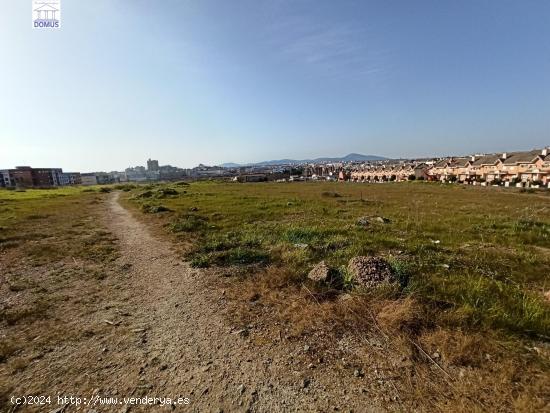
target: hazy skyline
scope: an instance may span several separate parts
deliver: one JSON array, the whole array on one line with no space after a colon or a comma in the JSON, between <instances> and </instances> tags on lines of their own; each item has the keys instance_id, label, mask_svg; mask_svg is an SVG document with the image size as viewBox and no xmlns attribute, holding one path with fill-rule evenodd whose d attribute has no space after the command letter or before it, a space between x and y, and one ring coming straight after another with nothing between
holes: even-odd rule
<instances>
[{"instance_id":1,"label":"hazy skyline","mask_svg":"<svg viewBox=\"0 0 550 413\"><path fill-rule=\"evenodd\" d=\"M534 1L343 1L275 0L195 1L96 0L91 2L62 0L62 27L58 30L31 29L31 0L3 3L4 21L0 28L0 169L22 164L79 171L116 170L145 162L148 157L180 167L229 162L244 163L284 158L298 159L345 155L352 152L390 157L414 157L533 149L550 143L550 1Z\"/></svg>"}]
</instances>

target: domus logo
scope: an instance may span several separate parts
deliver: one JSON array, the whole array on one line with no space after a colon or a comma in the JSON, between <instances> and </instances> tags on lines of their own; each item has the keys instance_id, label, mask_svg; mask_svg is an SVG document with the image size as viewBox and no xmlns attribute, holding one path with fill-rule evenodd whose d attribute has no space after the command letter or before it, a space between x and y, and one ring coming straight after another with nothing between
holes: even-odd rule
<instances>
[{"instance_id":1,"label":"domus logo","mask_svg":"<svg viewBox=\"0 0 550 413\"><path fill-rule=\"evenodd\" d=\"M61 15L60 0L32 0L32 22L34 28L55 29L60 27Z\"/></svg>"}]
</instances>

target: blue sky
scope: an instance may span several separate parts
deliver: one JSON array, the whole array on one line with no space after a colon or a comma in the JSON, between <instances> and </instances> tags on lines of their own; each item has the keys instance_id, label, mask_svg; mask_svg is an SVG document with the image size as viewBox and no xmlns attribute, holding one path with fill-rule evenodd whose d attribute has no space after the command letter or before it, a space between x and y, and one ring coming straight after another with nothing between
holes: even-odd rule
<instances>
[{"instance_id":1,"label":"blue sky","mask_svg":"<svg viewBox=\"0 0 550 413\"><path fill-rule=\"evenodd\" d=\"M189 167L202 163L246 162L289 157L296 158L344 155L351 152L397 157L409 157L529 149L550 144L550 2L545 0L378 1L244 0L224 1L62 0L62 28L56 31L35 30L31 26L31 0L4 2L0 38L0 168L18 165L55 166L78 171L123 169L130 165L142 164L151 156L161 163Z\"/></svg>"}]
</instances>

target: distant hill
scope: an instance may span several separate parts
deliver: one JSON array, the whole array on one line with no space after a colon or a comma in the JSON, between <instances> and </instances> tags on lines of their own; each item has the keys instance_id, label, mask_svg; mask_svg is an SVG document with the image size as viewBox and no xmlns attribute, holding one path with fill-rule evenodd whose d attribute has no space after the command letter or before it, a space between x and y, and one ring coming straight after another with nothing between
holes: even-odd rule
<instances>
[{"instance_id":1,"label":"distant hill","mask_svg":"<svg viewBox=\"0 0 550 413\"><path fill-rule=\"evenodd\" d=\"M236 163L225 163L218 166L225 168L236 168L242 166Z\"/></svg>"},{"instance_id":2,"label":"distant hill","mask_svg":"<svg viewBox=\"0 0 550 413\"><path fill-rule=\"evenodd\" d=\"M258 166L279 165L292 164L315 163L329 163L359 161L376 161L389 159L384 157L373 155L367 155L352 153L342 157L324 157L312 159L294 160L296 159L284 159L265 161L254 163L244 164L226 163L218 165L225 168L234 168L242 166Z\"/></svg>"}]
</instances>

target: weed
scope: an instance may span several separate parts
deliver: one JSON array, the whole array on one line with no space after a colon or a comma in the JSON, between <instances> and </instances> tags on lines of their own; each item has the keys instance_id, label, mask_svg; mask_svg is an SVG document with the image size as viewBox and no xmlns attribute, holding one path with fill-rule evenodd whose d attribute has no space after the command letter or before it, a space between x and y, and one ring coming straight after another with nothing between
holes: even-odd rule
<instances>
[{"instance_id":1,"label":"weed","mask_svg":"<svg viewBox=\"0 0 550 413\"><path fill-rule=\"evenodd\" d=\"M320 194L324 197L339 198L343 196L338 193L339 192L332 191L324 191Z\"/></svg>"},{"instance_id":2,"label":"weed","mask_svg":"<svg viewBox=\"0 0 550 413\"><path fill-rule=\"evenodd\" d=\"M162 205L155 205L143 204L141 207L142 211L146 213L153 214L164 212L171 212L172 210Z\"/></svg>"},{"instance_id":3,"label":"weed","mask_svg":"<svg viewBox=\"0 0 550 413\"><path fill-rule=\"evenodd\" d=\"M170 226L170 230L175 233L180 232L192 232L201 230L205 228L207 224L207 218L199 215L188 214L180 217L174 222Z\"/></svg>"}]
</instances>

